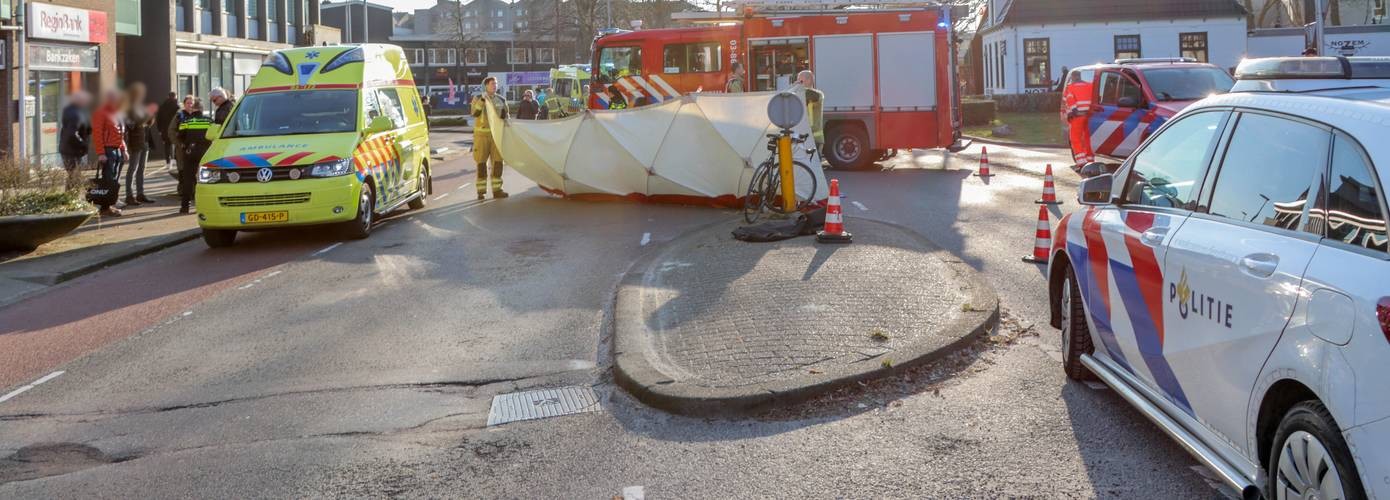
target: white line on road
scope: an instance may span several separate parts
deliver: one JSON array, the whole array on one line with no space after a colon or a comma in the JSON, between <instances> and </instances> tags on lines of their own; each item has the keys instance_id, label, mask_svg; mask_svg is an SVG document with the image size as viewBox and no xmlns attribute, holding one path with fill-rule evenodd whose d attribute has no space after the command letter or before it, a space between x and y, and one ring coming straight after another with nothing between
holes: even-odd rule
<instances>
[{"instance_id":1,"label":"white line on road","mask_svg":"<svg viewBox=\"0 0 1390 500\"><path fill-rule=\"evenodd\" d=\"M644 500L644 486L629 486L622 489L622 500Z\"/></svg>"},{"instance_id":2,"label":"white line on road","mask_svg":"<svg viewBox=\"0 0 1390 500\"><path fill-rule=\"evenodd\" d=\"M457 188L455 189L457 190L461 190L471 185L471 182L467 183L465 183Z\"/></svg>"},{"instance_id":3,"label":"white line on road","mask_svg":"<svg viewBox=\"0 0 1390 500\"><path fill-rule=\"evenodd\" d=\"M869 211L861 202L855 201L851 201L851 204L855 205L856 207L862 211Z\"/></svg>"},{"instance_id":4,"label":"white line on road","mask_svg":"<svg viewBox=\"0 0 1390 500\"><path fill-rule=\"evenodd\" d=\"M437 201L447 197L450 193L445 192L447 193L445 193L434 198L433 197L433 201Z\"/></svg>"},{"instance_id":5,"label":"white line on road","mask_svg":"<svg viewBox=\"0 0 1390 500\"><path fill-rule=\"evenodd\" d=\"M238 290L245 290L253 287L257 284L261 283L265 279L273 277L281 273L281 270L276 270L252 281L242 286L238 287Z\"/></svg>"},{"instance_id":6,"label":"white line on road","mask_svg":"<svg viewBox=\"0 0 1390 500\"><path fill-rule=\"evenodd\" d=\"M651 233L645 232L642 237L640 243L641 246L645 246L650 243L651 239Z\"/></svg>"},{"instance_id":7,"label":"white line on road","mask_svg":"<svg viewBox=\"0 0 1390 500\"><path fill-rule=\"evenodd\" d=\"M337 242L339 243L334 243L312 254L314 256L320 255L328 252L336 248L342 244L342 242Z\"/></svg>"},{"instance_id":8,"label":"white line on road","mask_svg":"<svg viewBox=\"0 0 1390 500\"><path fill-rule=\"evenodd\" d=\"M0 404L32 389L65 373L65 371L55 371L27 385L21 387L3 396L0 396Z\"/></svg>"}]
</instances>

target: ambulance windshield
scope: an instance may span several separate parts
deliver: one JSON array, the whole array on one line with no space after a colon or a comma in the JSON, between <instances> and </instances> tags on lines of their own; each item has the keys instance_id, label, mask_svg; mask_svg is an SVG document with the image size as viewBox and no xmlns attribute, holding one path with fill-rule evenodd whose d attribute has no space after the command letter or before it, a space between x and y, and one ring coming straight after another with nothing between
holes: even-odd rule
<instances>
[{"instance_id":1,"label":"ambulance windshield","mask_svg":"<svg viewBox=\"0 0 1390 500\"><path fill-rule=\"evenodd\" d=\"M357 90L302 90L296 91L253 93L245 96L236 108L234 115L229 119L222 137L250 137L349 132L356 130L358 103Z\"/></svg>"}]
</instances>

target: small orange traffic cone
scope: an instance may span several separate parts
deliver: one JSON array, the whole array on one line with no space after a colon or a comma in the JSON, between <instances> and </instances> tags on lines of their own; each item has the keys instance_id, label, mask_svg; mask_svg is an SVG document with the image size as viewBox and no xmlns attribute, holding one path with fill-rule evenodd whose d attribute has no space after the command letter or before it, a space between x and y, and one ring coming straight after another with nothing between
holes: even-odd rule
<instances>
[{"instance_id":1,"label":"small orange traffic cone","mask_svg":"<svg viewBox=\"0 0 1390 500\"><path fill-rule=\"evenodd\" d=\"M816 242L821 243L844 244L851 243L852 234L844 231L842 211L839 192L838 180L832 179L830 183L830 191L823 230L817 233Z\"/></svg>"},{"instance_id":2,"label":"small orange traffic cone","mask_svg":"<svg viewBox=\"0 0 1390 500\"><path fill-rule=\"evenodd\" d=\"M1054 179L1051 165L1047 163L1044 175L1042 197L1034 202L1038 204L1051 205L1060 205L1061 203L1056 197Z\"/></svg>"},{"instance_id":3,"label":"small orange traffic cone","mask_svg":"<svg viewBox=\"0 0 1390 500\"><path fill-rule=\"evenodd\" d=\"M990 170L987 149L987 147L982 147L979 169L975 175L984 178L992 177Z\"/></svg>"},{"instance_id":4,"label":"small orange traffic cone","mask_svg":"<svg viewBox=\"0 0 1390 500\"><path fill-rule=\"evenodd\" d=\"M1035 233L1035 246L1032 255L1024 256L1022 261L1043 264L1047 264L1052 240L1047 206L1040 206L1037 225Z\"/></svg>"}]
</instances>

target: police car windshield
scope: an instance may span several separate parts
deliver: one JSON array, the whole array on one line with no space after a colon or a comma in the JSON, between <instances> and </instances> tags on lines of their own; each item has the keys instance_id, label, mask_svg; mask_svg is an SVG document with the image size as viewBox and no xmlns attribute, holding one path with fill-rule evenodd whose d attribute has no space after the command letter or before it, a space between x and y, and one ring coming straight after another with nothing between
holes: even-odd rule
<instances>
[{"instance_id":1,"label":"police car windshield","mask_svg":"<svg viewBox=\"0 0 1390 500\"><path fill-rule=\"evenodd\" d=\"M1144 75L1158 101L1184 101L1201 99L1213 94L1222 94L1230 91L1235 82L1231 76L1221 69L1209 67L1188 67L1184 68L1161 68L1144 70Z\"/></svg>"},{"instance_id":2,"label":"police car windshield","mask_svg":"<svg viewBox=\"0 0 1390 500\"><path fill-rule=\"evenodd\" d=\"M245 96L237 107L235 113L228 121L227 129L221 137L250 137L349 132L356 130L358 102L356 90L302 90L279 92L255 93Z\"/></svg>"}]
</instances>

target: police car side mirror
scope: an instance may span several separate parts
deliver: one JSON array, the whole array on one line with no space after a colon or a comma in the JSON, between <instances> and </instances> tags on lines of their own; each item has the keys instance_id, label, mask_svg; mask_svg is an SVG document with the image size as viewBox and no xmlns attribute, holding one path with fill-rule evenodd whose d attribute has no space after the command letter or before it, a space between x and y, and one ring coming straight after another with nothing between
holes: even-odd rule
<instances>
[{"instance_id":1,"label":"police car side mirror","mask_svg":"<svg viewBox=\"0 0 1390 500\"><path fill-rule=\"evenodd\" d=\"M1111 194L1114 175L1106 173L1084 179L1080 184L1078 191L1078 203L1085 205L1107 205L1112 203L1112 198Z\"/></svg>"},{"instance_id":2,"label":"police car side mirror","mask_svg":"<svg viewBox=\"0 0 1390 500\"><path fill-rule=\"evenodd\" d=\"M222 126L218 124L214 123L209 125L209 126L205 133L205 137L210 141L215 141L220 135L222 130Z\"/></svg>"},{"instance_id":3,"label":"police car side mirror","mask_svg":"<svg viewBox=\"0 0 1390 500\"><path fill-rule=\"evenodd\" d=\"M1136 108L1140 107L1142 101L1138 98L1130 96L1120 97L1117 102L1118 107Z\"/></svg>"}]
</instances>

